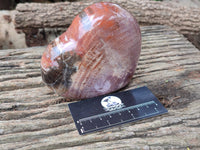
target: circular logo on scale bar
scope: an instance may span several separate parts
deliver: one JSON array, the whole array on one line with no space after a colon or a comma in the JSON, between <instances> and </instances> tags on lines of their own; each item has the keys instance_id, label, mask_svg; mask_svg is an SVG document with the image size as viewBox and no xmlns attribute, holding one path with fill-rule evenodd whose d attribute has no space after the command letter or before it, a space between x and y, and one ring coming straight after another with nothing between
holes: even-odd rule
<instances>
[{"instance_id":1,"label":"circular logo on scale bar","mask_svg":"<svg viewBox=\"0 0 200 150\"><path fill-rule=\"evenodd\" d=\"M111 111L123 108L124 106L124 105L121 100L121 99L115 96L106 96L108 97L104 97L101 101L101 104L103 107L105 111Z\"/></svg>"}]
</instances>

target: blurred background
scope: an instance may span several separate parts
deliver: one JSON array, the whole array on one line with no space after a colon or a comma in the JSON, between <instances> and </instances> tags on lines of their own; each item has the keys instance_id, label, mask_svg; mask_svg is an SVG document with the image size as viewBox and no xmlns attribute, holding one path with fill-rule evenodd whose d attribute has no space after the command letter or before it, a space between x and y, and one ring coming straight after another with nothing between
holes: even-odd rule
<instances>
[{"instance_id":1,"label":"blurred background","mask_svg":"<svg viewBox=\"0 0 200 150\"><path fill-rule=\"evenodd\" d=\"M50 29L43 29L37 30L33 28L34 29L30 29L22 30L16 29L15 22L16 6L20 3L50 3L67 2L65 1L71 2L75 2L80 1L82 0L0 0L0 49L11 49L24 48L34 46L44 46L56 37L60 35L65 29L56 28L55 30ZM159 1L165 3L171 3L174 5L186 7L191 8L200 8L200 0L151 0L154 1ZM196 47L200 49L200 33L194 36L192 35L185 35Z\"/></svg>"},{"instance_id":2,"label":"blurred background","mask_svg":"<svg viewBox=\"0 0 200 150\"><path fill-rule=\"evenodd\" d=\"M0 0L0 10L11 10L15 9L16 5L19 3L32 3L30 2L39 3L53 3L58 2L73 1L79 1L77 0Z\"/></svg>"},{"instance_id":3,"label":"blurred background","mask_svg":"<svg viewBox=\"0 0 200 150\"><path fill-rule=\"evenodd\" d=\"M51 3L60 2L71 1L69 2L76 1L82 1L80 0L0 0L0 10L11 10L15 9L16 5L19 3L32 3L30 2L39 3ZM200 0L154 0L156 1L171 2L173 2L177 4L178 5L180 5L190 7L200 7Z\"/></svg>"}]
</instances>

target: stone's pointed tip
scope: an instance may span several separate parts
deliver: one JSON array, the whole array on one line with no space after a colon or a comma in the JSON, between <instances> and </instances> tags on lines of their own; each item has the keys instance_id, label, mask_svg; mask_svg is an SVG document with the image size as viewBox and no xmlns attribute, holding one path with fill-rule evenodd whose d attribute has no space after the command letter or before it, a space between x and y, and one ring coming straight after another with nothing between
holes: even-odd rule
<instances>
[{"instance_id":1,"label":"stone's pointed tip","mask_svg":"<svg viewBox=\"0 0 200 150\"><path fill-rule=\"evenodd\" d=\"M131 14L116 4L102 2L91 5L84 9L82 13L75 17L71 25L66 32L49 44L41 59L41 69L43 81L53 90L58 94L67 98L68 99L79 100L105 94L118 90L128 84L132 77L136 68L141 49L141 36L140 29L138 24Z\"/></svg>"}]
</instances>

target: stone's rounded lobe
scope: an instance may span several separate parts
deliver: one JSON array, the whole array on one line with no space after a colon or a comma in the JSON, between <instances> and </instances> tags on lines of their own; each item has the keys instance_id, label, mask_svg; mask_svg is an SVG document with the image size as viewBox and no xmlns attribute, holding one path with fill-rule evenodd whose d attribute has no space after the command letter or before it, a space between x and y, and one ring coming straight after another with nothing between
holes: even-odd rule
<instances>
[{"instance_id":1,"label":"stone's rounded lobe","mask_svg":"<svg viewBox=\"0 0 200 150\"><path fill-rule=\"evenodd\" d=\"M71 25L67 30L67 31L57 38L51 43L48 46L41 59L41 69L43 81L53 90L58 94L64 97L69 98L74 100L93 97L96 96L101 95L115 91L123 87L128 84L132 77L136 68L141 49L141 35L139 26L137 22L130 13L119 6L115 4L105 2L101 2L92 5L84 9L81 14L75 17Z\"/></svg>"}]
</instances>

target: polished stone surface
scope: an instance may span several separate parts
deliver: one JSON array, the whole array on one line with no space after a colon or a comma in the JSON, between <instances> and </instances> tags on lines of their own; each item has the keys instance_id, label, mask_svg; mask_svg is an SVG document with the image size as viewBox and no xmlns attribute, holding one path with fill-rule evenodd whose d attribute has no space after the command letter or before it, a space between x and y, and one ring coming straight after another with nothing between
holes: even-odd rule
<instances>
[{"instance_id":1,"label":"polished stone surface","mask_svg":"<svg viewBox=\"0 0 200 150\"><path fill-rule=\"evenodd\" d=\"M135 71L141 50L141 35L139 26L137 22L131 14L116 4L101 2L92 5L84 9L81 14L76 16L68 30L49 44L41 59L41 69L43 81L53 90L58 94L64 97L75 100L93 97L115 91L127 85L131 79Z\"/></svg>"}]
</instances>

